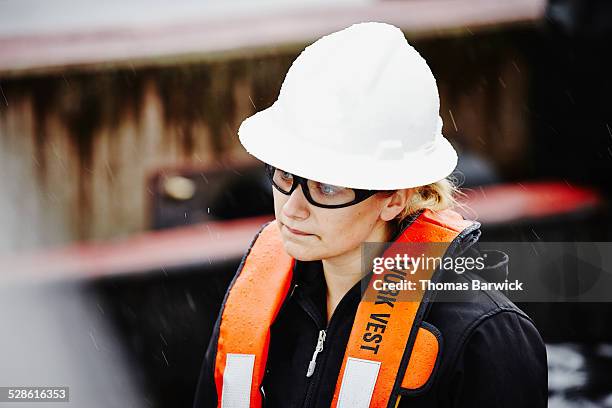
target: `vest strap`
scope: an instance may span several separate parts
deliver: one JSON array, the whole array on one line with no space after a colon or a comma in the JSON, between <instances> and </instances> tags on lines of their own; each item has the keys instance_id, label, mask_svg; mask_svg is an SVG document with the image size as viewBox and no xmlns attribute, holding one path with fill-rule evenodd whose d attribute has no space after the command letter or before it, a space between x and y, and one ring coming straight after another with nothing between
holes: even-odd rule
<instances>
[{"instance_id":1,"label":"vest strap","mask_svg":"<svg viewBox=\"0 0 612 408\"><path fill-rule=\"evenodd\" d=\"M348 407L348 401L355 408L379 408L394 407L402 382L412 386L425 383L431 374L424 364L413 363L412 367L416 371L407 372L408 363L413 350L416 359L429 361L438 352L437 339L422 332L418 343L416 343L417 335L421 328L422 319L431 293L417 285L415 290L402 290L391 293L387 290L377 290L373 284L376 279L393 282L407 275L395 270L386 270L381 275L372 277L358 308L332 402L332 407L339 408ZM443 258L451 244L463 230L473 225L471 221L466 221L458 214L449 210L436 213L425 209L384 253L383 257L393 258L397 255L403 256L407 247L401 244L417 244L409 248L415 247L427 257ZM349 359L357 359L381 364L375 384L371 392L371 399L364 398L354 403L342 390L346 380ZM410 276L410 280L417 283L421 280L435 280L434 273L440 273L433 263L428 263L426 267L420 268Z\"/></svg>"},{"instance_id":2,"label":"vest strap","mask_svg":"<svg viewBox=\"0 0 612 408\"><path fill-rule=\"evenodd\" d=\"M261 407L260 386L263 380L269 345L269 327L276 317L289 289L295 260L285 252L276 222L270 222L261 230L239 268L239 273L232 283L224 303L220 323L214 374L218 399L218 406L224 408L242 407L238 401L245 401L247 384L250 388L247 401L251 403L244 407ZM247 356L254 356L250 362L246 364ZM226 376L226 369L231 372Z\"/></svg>"}]
</instances>

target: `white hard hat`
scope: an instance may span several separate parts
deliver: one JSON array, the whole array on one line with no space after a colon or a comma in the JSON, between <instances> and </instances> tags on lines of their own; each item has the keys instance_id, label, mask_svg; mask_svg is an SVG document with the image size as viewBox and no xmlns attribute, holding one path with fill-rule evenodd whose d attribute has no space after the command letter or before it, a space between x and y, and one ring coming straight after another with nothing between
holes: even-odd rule
<instances>
[{"instance_id":1,"label":"white hard hat","mask_svg":"<svg viewBox=\"0 0 612 408\"><path fill-rule=\"evenodd\" d=\"M305 48L292 64L281 87L278 98L272 106L255 114L243 121L238 131L240 141L248 152L262 161L286 171L312 180L344 187L375 190L386 190L416 187L441 180L453 171L457 162L457 155L451 144L442 136L442 120L439 114L439 98L435 79L426 62L413 47L408 44L401 30L390 24L366 21L325 36Z\"/></svg>"}]
</instances>

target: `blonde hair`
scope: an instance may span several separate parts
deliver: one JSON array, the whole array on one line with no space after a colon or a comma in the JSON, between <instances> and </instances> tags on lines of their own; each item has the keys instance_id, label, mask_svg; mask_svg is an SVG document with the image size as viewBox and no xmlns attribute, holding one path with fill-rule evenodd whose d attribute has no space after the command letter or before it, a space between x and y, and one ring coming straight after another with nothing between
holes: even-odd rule
<instances>
[{"instance_id":1,"label":"blonde hair","mask_svg":"<svg viewBox=\"0 0 612 408\"><path fill-rule=\"evenodd\" d=\"M458 205L457 196L464 195L454 181L449 178L446 178L439 181L423 186L415 187L412 195L405 208L395 219L397 222L401 222L413 214L423 209L429 209L433 211L438 211L453 207Z\"/></svg>"},{"instance_id":2,"label":"blonde hair","mask_svg":"<svg viewBox=\"0 0 612 408\"><path fill-rule=\"evenodd\" d=\"M395 229L401 228L401 224L421 210L426 209L434 211L439 211L460 205L458 198L466 195L459 189L459 185L453 175L446 178L430 184L413 188L413 193L406 206L393 220L387 224Z\"/></svg>"}]
</instances>

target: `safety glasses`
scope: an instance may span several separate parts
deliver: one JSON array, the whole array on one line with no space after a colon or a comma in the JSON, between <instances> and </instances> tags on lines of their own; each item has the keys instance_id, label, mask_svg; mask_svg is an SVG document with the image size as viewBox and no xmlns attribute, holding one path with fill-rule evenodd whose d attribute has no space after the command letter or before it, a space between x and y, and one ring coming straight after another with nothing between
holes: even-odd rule
<instances>
[{"instance_id":1,"label":"safety glasses","mask_svg":"<svg viewBox=\"0 0 612 408\"><path fill-rule=\"evenodd\" d=\"M302 185L302 191L308 202L315 206L325 208L340 208L350 206L363 201L379 192L392 192L396 190L377 190L355 189L337 186L318 182L301 177L266 164L266 173L272 184L278 191L286 195L290 195L296 189L298 185Z\"/></svg>"}]
</instances>

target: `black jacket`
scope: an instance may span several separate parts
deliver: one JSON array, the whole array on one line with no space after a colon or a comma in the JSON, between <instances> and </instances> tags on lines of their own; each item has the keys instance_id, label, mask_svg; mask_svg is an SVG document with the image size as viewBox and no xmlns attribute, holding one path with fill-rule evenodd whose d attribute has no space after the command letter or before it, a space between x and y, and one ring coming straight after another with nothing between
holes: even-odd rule
<instances>
[{"instance_id":1,"label":"black jacket","mask_svg":"<svg viewBox=\"0 0 612 408\"><path fill-rule=\"evenodd\" d=\"M434 373L422 390L403 393L398 408L439 407L490 407L535 408L547 406L547 363L544 343L530 318L500 292L480 290L476 291L459 291L461 298L446 302L441 295L432 303L423 323L439 333L441 340L441 353ZM292 291L285 301L271 329L270 347L266 371L262 386L264 408L318 407L330 407L346 346L361 296L359 281L340 301L327 326L326 321L326 288L321 261L305 262L297 261L294 271ZM217 398L213 375L218 325L218 321L203 362L193 408L216 407ZM318 332L327 328L323 351L317 356L314 374L308 378L306 372L317 342ZM468 272L459 275L448 271L443 277L443 281L467 282L474 279L486 280L481 276ZM493 280L499 271L489 267L484 274ZM477 230L472 236L464 239L470 246L480 234ZM464 251L476 251L472 246Z\"/></svg>"}]
</instances>

